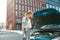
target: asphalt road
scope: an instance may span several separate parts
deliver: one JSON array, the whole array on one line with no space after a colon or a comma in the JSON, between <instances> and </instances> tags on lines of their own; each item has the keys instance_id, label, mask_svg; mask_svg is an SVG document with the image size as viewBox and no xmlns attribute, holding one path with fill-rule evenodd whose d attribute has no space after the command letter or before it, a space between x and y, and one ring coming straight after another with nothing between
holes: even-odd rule
<instances>
[{"instance_id":1,"label":"asphalt road","mask_svg":"<svg viewBox=\"0 0 60 40\"><path fill-rule=\"evenodd\" d=\"M23 34L21 33L16 32L4 31L0 31L0 40L22 40L23 36ZM59 40L60 38L60 37L56 37L58 38L54 38L53 40Z\"/></svg>"},{"instance_id":2,"label":"asphalt road","mask_svg":"<svg viewBox=\"0 0 60 40\"><path fill-rule=\"evenodd\" d=\"M16 32L10 32L4 31L0 31L0 40L22 40L23 37L24 36Z\"/></svg>"}]
</instances>

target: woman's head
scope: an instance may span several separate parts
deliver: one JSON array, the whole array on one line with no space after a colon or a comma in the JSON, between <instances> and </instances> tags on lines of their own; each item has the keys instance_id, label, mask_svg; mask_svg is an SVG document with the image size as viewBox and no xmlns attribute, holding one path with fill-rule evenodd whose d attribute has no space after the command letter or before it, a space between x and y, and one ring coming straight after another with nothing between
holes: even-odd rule
<instances>
[{"instance_id":1,"label":"woman's head","mask_svg":"<svg viewBox=\"0 0 60 40\"><path fill-rule=\"evenodd\" d=\"M32 17L33 16L33 12L30 10L26 13L30 16L28 17Z\"/></svg>"},{"instance_id":2,"label":"woman's head","mask_svg":"<svg viewBox=\"0 0 60 40\"><path fill-rule=\"evenodd\" d=\"M25 12L24 16L26 16L32 18L33 14L34 13L30 10L27 12Z\"/></svg>"}]
</instances>

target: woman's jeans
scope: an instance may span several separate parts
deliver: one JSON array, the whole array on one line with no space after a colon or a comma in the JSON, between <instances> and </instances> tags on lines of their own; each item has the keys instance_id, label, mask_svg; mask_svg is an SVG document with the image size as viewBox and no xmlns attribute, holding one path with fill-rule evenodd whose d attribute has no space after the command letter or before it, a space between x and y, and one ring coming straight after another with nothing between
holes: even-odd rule
<instances>
[{"instance_id":1,"label":"woman's jeans","mask_svg":"<svg viewBox=\"0 0 60 40\"><path fill-rule=\"evenodd\" d=\"M25 40L30 40L30 28L24 28L25 33L27 37L26 38Z\"/></svg>"}]
</instances>

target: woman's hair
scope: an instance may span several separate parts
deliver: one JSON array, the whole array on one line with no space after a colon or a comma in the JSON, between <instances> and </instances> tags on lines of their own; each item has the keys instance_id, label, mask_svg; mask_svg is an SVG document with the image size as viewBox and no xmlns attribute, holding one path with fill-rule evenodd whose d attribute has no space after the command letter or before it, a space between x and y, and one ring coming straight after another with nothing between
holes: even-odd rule
<instances>
[{"instance_id":1,"label":"woman's hair","mask_svg":"<svg viewBox=\"0 0 60 40\"><path fill-rule=\"evenodd\" d=\"M28 14L32 14L32 11L30 10L26 13Z\"/></svg>"}]
</instances>

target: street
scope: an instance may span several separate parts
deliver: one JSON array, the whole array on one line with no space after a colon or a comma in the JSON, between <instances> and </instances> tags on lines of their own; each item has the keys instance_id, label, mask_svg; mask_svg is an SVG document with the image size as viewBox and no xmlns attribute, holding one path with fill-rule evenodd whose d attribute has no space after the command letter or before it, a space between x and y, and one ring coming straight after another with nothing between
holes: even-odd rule
<instances>
[{"instance_id":1,"label":"street","mask_svg":"<svg viewBox=\"0 0 60 40\"><path fill-rule=\"evenodd\" d=\"M22 40L22 36L23 38L22 34L20 34L16 32L12 32L4 31L0 31L0 40Z\"/></svg>"}]
</instances>

